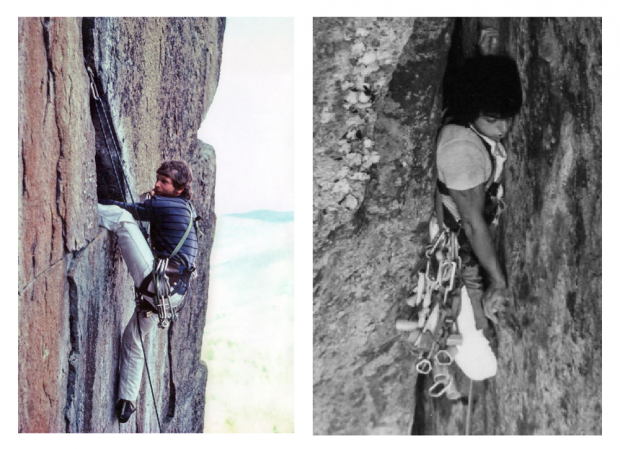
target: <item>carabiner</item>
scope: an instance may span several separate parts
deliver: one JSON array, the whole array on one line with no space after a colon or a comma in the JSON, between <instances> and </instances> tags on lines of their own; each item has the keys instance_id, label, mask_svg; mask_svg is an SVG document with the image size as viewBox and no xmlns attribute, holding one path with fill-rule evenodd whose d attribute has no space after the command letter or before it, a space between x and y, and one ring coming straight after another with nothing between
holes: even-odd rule
<instances>
[{"instance_id":1,"label":"carabiner","mask_svg":"<svg viewBox=\"0 0 620 449\"><path fill-rule=\"evenodd\" d=\"M422 358L422 359L417 362L415 366L416 367L416 371L421 374L425 374L425 375L430 373L432 369L432 365L430 361L427 359Z\"/></svg>"},{"instance_id":2,"label":"carabiner","mask_svg":"<svg viewBox=\"0 0 620 449\"><path fill-rule=\"evenodd\" d=\"M426 256L429 260L431 258L439 244L445 238L446 232L447 231L442 231L442 232L437 238L437 239L434 244L430 249L426 251Z\"/></svg>"},{"instance_id":3,"label":"carabiner","mask_svg":"<svg viewBox=\"0 0 620 449\"><path fill-rule=\"evenodd\" d=\"M435 360L438 365L443 366L448 366L452 364L453 362L453 358L451 354L446 350L444 349L440 349L435 355Z\"/></svg>"},{"instance_id":4,"label":"carabiner","mask_svg":"<svg viewBox=\"0 0 620 449\"><path fill-rule=\"evenodd\" d=\"M417 288L415 306L419 305L424 297L426 284L425 283L425 274L419 273L418 274L418 283Z\"/></svg>"},{"instance_id":5,"label":"carabiner","mask_svg":"<svg viewBox=\"0 0 620 449\"><path fill-rule=\"evenodd\" d=\"M442 380L435 382L429 389L429 395L434 398L442 396L451 385L452 383L452 379L451 379L446 383L442 378Z\"/></svg>"},{"instance_id":6,"label":"carabiner","mask_svg":"<svg viewBox=\"0 0 620 449\"><path fill-rule=\"evenodd\" d=\"M456 262L446 262L441 265L440 269L441 275L440 279L443 285L444 279L448 278L449 282L445 289L450 291L453 289L456 270L457 266ZM444 275L449 271L449 277Z\"/></svg>"},{"instance_id":7,"label":"carabiner","mask_svg":"<svg viewBox=\"0 0 620 449\"><path fill-rule=\"evenodd\" d=\"M454 287L454 282L456 270L456 263L454 262L449 263L452 267L450 277L450 281L448 286L444 287L444 291L443 304L447 304L449 294L451 293Z\"/></svg>"},{"instance_id":8,"label":"carabiner","mask_svg":"<svg viewBox=\"0 0 620 449\"><path fill-rule=\"evenodd\" d=\"M93 97L95 101L99 101L100 99L94 78L94 75L90 67L87 67L87 71L91 80L90 82L90 86Z\"/></svg>"}]
</instances>

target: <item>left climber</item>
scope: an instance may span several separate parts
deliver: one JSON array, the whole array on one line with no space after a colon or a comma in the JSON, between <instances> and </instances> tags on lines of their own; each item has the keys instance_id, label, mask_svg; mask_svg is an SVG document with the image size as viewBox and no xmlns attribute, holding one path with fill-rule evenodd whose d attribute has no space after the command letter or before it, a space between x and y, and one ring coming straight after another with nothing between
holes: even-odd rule
<instances>
[{"instance_id":1,"label":"left climber","mask_svg":"<svg viewBox=\"0 0 620 449\"><path fill-rule=\"evenodd\" d=\"M133 204L109 200L100 200L98 207L99 225L115 233L124 259L136 289L136 308L123 333L121 348L120 377L116 410L121 423L127 422L136 409L136 403L143 373L144 361L141 345L141 335L147 334L158 321L158 296L154 274L154 262L158 259L167 260L166 279L168 291L166 295L173 312L181 304L194 271L198 245L193 207L190 202L192 196L191 185L193 178L189 164L180 160L170 160L164 162L156 172L156 183L148 198L141 202ZM136 220L150 222L150 247Z\"/></svg>"}]
</instances>

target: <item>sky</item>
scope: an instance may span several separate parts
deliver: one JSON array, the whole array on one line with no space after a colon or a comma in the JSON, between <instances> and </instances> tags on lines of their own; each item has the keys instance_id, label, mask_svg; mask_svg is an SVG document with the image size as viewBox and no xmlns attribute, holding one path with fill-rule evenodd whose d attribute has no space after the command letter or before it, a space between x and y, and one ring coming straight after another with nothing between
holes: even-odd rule
<instances>
[{"instance_id":1,"label":"sky","mask_svg":"<svg viewBox=\"0 0 620 449\"><path fill-rule=\"evenodd\" d=\"M294 202L293 175L293 65L294 27L292 18L227 18L219 83L214 100L198 133L198 138L214 147L216 155L216 175L215 208L216 214L238 213L261 209L280 211L292 211Z\"/></svg>"}]
</instances>

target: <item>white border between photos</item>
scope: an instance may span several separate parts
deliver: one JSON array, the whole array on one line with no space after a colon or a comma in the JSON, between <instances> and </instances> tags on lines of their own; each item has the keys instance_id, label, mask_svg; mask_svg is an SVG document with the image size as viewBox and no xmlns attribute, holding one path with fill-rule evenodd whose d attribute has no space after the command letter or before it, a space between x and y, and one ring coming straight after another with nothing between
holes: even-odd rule
<instances>
[{"instance_id":1,"label":"white border between photos","mask_svg":"<svg viewBox=\"0 0 620 449\"><path fill-rule=\"evenodd\" d=\"M164 436L150 435L133 436L123 435L16 435L17 415L12 408L17 398L17 370L12 366L10 380L5 370L3 378L5 405L2 412L2 427L5 443L12 447L14 438L21 438L15 445L35 444L66 448L85 444L104 447L112 443L147 445L152 448L183 444L215 446L234 444L254 449L273 448L309 447L317 444L330 449L346 444L361 448L374 448L378 444L398 441L356 436L334 437L312 436L312 138L312 17L333 16L605 16L604 40L612 50L606 54L604 69L607 79L618 80L617 57L612 53L618 40L616 17L611 15L613 2L596 0L552 2L521 0L507 4L499 1L445 0L435 2L392 0L378 0L374 2L326 0L310 0L306 2L277 1L203 1L150 3L109 0L102 2L55 1L26 1L9 9L18 8L16 16L74 16L78 15L113 16L196 16L263 17L272 16L295 17L295 303L295 434L245 434L241 435L217 434ZM618 363L608 352L603 422L606 436L595 441L607 448L617 432L615 404L618 399L618 389L612 376ZM617 208L607 208L604 224L608 224L604 260L605 280L613 279L618 262L613 256L620 253L616 233L612 233L611 225L620 222ZM9 295L5 300L9 302L11 312L2 327L3 341L9 342L10 364L17 360L16 330L17 301L12 300ZM617 174L611 171L620 165L619 154L614 147L605 152L604 178L606 182L603 187L609 199L619 188ZM5 59L15 60L17 22L14 15L6 14L2 20L3 54ZM603 284L607 336L614 325L619 301L617 290L608 282ZM3 72L3 98L10 98L9 105L14 105L16 101L14 65ZM2 224L2 233L9 244L11 257L17 252L17 227L15 221ZM616 82L608 82L605 94L609 129L614 129L609 118L618 101ZM3 135L8 137L17 127L17 116L11 107L4 107L2 125ZM16 282L18 265L4 261L3 282ZM497 446L497 438L474 438L467 441L478 449ZM442 438L422 443L443 446L458 444L453 438ZM13 194L3 200L3 209L15 211L17 205ZM537 446L549 443L539 438L529 438L525 444ZM17 173L9 169L7 174L12 188L17 184ZM500 439L502 444L517 444L514 438Z\"/></svg>"}]
</instances>

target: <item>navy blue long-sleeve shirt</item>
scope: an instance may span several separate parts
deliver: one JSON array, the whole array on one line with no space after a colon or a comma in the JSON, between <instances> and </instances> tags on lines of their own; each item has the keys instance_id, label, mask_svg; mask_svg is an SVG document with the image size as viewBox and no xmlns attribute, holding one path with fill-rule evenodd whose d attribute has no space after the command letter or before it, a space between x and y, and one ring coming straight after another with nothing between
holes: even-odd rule
<instances>
[{"instance_id":1,"label":"navy blue long-sleeve shirt","mask_svg":"<svg viewBox=\"0 0 620 449\"><path fill-rule=\"evenodd\" d=\"M136 220L150 222L150 229L151 245L156 256L164 258L168 258L184 235L191 221L191 215L189 201L182 197L172 197L154 196L142 202L133 204L109 200L100 201L101 204L111 204L116 205L130 212ZM197 254L198 244L195 226L192 226L189 234L182 247L171 260L188 269L194 266L195 259Z\"/></svg>"}]
</instances>

